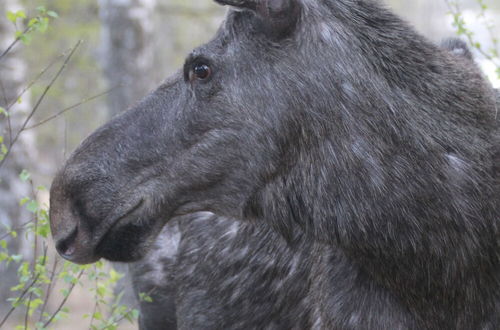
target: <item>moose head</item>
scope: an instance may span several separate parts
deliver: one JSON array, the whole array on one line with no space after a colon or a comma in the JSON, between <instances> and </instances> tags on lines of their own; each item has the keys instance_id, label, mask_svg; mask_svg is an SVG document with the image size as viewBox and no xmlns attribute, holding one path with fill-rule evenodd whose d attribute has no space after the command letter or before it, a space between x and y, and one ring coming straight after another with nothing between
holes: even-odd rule
<instances>
[{"instance_id":1,"label":"moose head","mask_svg":"<svg viewBox=\"0 0 500 330\"><path fill-rule=\"evenodd\" d=\"M280 114L269 112L273 107L280 112L287 112L293 91L286 85L302 78L296 69L302 69L298 58L287 60L285 54L295 47L292 43L301 13L298 2L285 0L261 1L217 1L233 7L224 26L219 32L214 41L193 51L186 60L183 72L173 76L139 104L97 131L80 146L54 180L51 191L51 224L58 251L66 258L77 263L89 263L103 257L113 260L127 261L139 258L167 220L175 216L200 210L209 210L242 217L245 205L254 192L257 180L263 185L288 161L283 157L288 147L275 145L271 135L281 136ZM283 86L275 86L275 78L282 80Z\"/></svg>"},{"instance_id":2,"label":"moose head","mask_svg":"<svg viewBox=\"0 0 500 330\"><path fill-rule=\"evenodd\" d=\"M79 263L90 263L102 258L120 261L136 260L145 253L164 224L176 216L202 211L244 220L265 221L287 238L295 229L304 232L311 240L338 248L380 284L427 309L432 292L443 301L460 301L456 297L479 297L473 302L484 305L478 292L492 286L498 269L497 247L499 191L493 158L499 140L494 91L469 58L443 50L424 39L398 18L371 0L216 0L232 7L213 41L194 50L187 58L182 72L175 74L136 106L117 117L88 137L69 159L55 179L51 189L51 226L58 251L67 259Z\"/></svg>"}]
</instances>

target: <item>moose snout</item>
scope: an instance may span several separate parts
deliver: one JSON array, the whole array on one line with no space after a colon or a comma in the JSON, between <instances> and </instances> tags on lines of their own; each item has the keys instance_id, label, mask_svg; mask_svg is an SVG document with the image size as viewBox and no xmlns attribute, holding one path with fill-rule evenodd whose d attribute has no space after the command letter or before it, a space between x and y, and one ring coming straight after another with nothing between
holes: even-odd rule
<instances>
[{"instance_id":1,"label":"moose snout","mask_svg":"<svg viewBox=\"0 0 500 330\"><path fill-rule=\"evenodd\" d=\"M74 210L71 195L67 190L65 186L65 179L60 173L56 178L51 188L50 207L50 223L52 234L57 252L64 258L70 261L81 264L93 263L99 258L95 256L93 244L90 244L90 233L81 225L82 221L81 216Z\"/></svg>"},{"instance_id":2,"label":"moose snout","mask_svg":"<svg viewBox=\"0 0 500 330\"><path fill-rule=\"evenodd\" d=\"M56 249L60 255L67 259L71 259L75 252L75 244L76 238L78 234L78 226L74 226L74 227L69 233L65 233L57 238L55 236L55 241Z\"/></svg>"}]
</instances>

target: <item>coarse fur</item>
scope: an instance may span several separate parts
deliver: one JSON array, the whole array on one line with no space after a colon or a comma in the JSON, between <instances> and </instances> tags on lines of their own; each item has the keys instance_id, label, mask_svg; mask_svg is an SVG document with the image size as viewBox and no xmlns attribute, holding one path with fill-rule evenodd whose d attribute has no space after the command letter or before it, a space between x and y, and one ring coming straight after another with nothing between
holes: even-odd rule
<instances>
[{"instance_id":1,"label":"coarse fur","mask_svg":"<svg viewBox=\"0 0 500 330\"><path fill-rule=\"evenodd\" d=\"M500 322L500 266L498 257L499 185L499 135L496 94L467 54L454 54L431 43L373 0L218 0L241 10L231 10L214 40L192 52L184 67L184 73L177 73L134 108L102 127L78 148L55 179L51 191L51 224L59 252L69 259L83 264L103 258L125 261L138 260L150 249L163 226L176 216L203 211L214 212L214 228L219 221L247 222L279 235L292 245L298 236L300 251L315 250L299 265L309 278L296 284L301 295L285 304L292 310L305 300L310 302L309 327L320 329L495 329ZM184 318L178 327L188 329L213 320L215 329L224 321L234 322L234 310L251 320L241 306L253 298L243 286L233 308L202 314L207 320L194 321L195 315L175 304L176 313ZM186 282L186 287L200 285L200 294L178 298L189 303L203 300L208 289L220 288L221 274L215 280L184 271L194 277ZM189 254L185 267L204 267L199 255ZM210 75L199 79L192 73L201 66L210 68ZM258 247L264 234L253 232L249 239ZM263 262L250 280L260 279L267 263ZM213 242L206 248L214 246L216 258L225 248ZM248 273L248 268L240 268L236 274L242 280ZM188 244L205 244L195 234ZM258 249L245 256L246 261L260 254ZM275 295L278 300L288 292L284 290ZM276 276L265 284L272 289ZM269 329L278 319L268 318ZM285 265L292 254L284 252ZM273 248L289 248L283 242Z\"/></svg>"},{"instance_id":2,"label":"coarse fur","mask_svg":"<svg viewBox=\"0 0 500 330\"><path fill-rule=\"evenodd\" d=\"M312 313L310 273L313 247L302 239L289 246L282 237L263 223L256 224L228 219L208 213L198 213L173 219L164 228L154 246L144 259L130 265L136 293L148 293L153 302L142 301L140 305L140 328L144 330L191 329L308 329L312 327Z\"/></svg>"},{"instance_id":3,"label":"coarse fur","mask_svg":"<svg viewBox=\"0 0 500 330\"><path fill-rule=\"evenodd\" d=\"M307 329L319 325L320 318L315 313L311 283L318 283L316 277L318 265L313 265L311 256L319 251L304 243L289 248L280 236L263 228L250 230L251 223L243 222L235 224L233 219L226 219L205 213L199 213L180 219L173 219L165 226L151 250L141 261L131 264L132 277L137 295L146 292L152 296L153 302L140 301L140 329L145 330L166 330L179 328L192 329L209 328L242 329ZM465 42L455 38L443 40L440 46L457 56L472 60L472 56ZM341 279L343 290L353 290L354 283ZM285 305L276 302L277 297L285 298ZM264 254L259 251L272 251L272 256ZM346 323L353 322L358 316L354 316ZM289 300L291 288L294 298ZM291 287L282 283L293 283ZM176 304L182 306L177 311ZM249 314L240 314L242 310Z\"/></svg>"}]
</instances>

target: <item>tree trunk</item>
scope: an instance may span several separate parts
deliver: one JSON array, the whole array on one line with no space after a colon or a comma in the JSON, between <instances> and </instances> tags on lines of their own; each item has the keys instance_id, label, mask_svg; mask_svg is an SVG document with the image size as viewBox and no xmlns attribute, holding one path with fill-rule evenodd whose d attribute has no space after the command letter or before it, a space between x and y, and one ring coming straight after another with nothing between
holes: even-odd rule
<instances>
[{"instance_id":1,"label":"tree trunk","mask_svg":"<svg viewBox=\"0 0 500 330\"><path fill-rule=\"evenodd\" d=\"M154 32L155 12L157 4L157 0L99 0L102 26L102 44L104 72L111 87L117 87L108 97L109 111L112 116L123 111L146 95L157 84L157 74L155 56L155 37Z\"/></svg>"},{"instance_id":2,"label":"tree trunk","mask_svg":"<svg viewBox=\"0 0 500 330\"><path fill-rule=\"evenodd\" d=\"M7 231L6 227L16 228L30 220L30 214L19 206L19 202L23 197L30 196L30 186L19 179L19 175L23 169L32 169L36 151L34 144L34 135L29 131L22 134L3 164L0 168L0 237ZM0 113L0 136L3 136L6 147L10 147L10 141L19 129L31 108L28 94L23 95L21 103L16 102L18 96L27 82L27 67L19 50L21 46L17 45L7 55L0 59L0 107L7 109L9 105L14 104L9 111L9 119ZM14 25L5 18L7 11L16 11L21 9L18 0L1 0L0 5L0 54L14 41ZM12 264L8 267L2 263L0 267L0 308L3 309L7 297L11 296L10 287L17 283L16 269L18 265ZM29 261L30 245L21 234L17 239L7 239L10 254L23 254Z\"/></svg>"}]
</instances>

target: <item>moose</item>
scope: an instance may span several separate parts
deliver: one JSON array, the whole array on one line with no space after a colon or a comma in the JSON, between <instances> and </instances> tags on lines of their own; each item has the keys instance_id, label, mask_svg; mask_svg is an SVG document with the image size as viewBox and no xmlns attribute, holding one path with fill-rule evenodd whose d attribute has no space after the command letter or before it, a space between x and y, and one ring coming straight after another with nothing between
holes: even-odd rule
<instances>
[{"instance_id":1,"label":"moose","mask_svg":"<svg viewBox=\"0 0 500 330\"><path fill-rule=\"evenodd\" d=\"M152 283L157 289L154 301L142 315L141 327L158 329L497 329L500 324L500 265L498 240L500 215L500 131L498 121L498 95L471 60L470 53L437 46L415 32L410 26L373 0L215 0L230 7L226 19L212 41L194 50L187 58L182 72L173 75L136 106L110 121L85 140L58 173L51 188L51 228L57 250L65 258L81 265L103 259L134 263L137 291Z\"/></svg>"}]
</instances>

